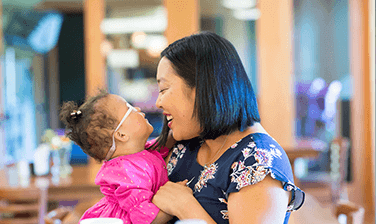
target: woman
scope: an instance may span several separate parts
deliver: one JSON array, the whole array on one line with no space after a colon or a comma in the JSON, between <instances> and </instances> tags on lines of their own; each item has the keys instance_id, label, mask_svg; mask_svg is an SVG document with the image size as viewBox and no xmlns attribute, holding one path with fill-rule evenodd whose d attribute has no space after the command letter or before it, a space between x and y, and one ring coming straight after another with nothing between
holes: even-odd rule
<instances>
[{"instance_id":1,"label":"woman","mask_svg":"<svg viewBox=\"0 0 376 224\"><path fill-rule=\"evenodd\" d=\"M304 193L293 184L293 176L290 164L285 152L275 140L265 131L260 122L256 99L251 84L235 49L229 41L213 33L204 32L178 40L162 51L157 73L157 80L160 92L156 104L158 108L162 109L165 116L164 126L158 144L165 145L170 132L177 142L168 158L168 170L170 182L161 187L153 199L153 203L165 212L180 219L200 219L210 223L287 223L291 211L299 208L304 202ZM189 180L186 187L175 182Z\"/></svg>"}]
</instances>

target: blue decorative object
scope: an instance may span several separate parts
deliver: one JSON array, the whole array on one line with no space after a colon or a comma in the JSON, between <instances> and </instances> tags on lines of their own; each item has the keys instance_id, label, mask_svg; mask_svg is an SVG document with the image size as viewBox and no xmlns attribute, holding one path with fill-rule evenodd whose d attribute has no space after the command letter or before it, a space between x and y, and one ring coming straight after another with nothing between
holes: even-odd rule
<instances>
[{"instance_id":1,"label":"blue decorative object","mask_svg":"<svg viewBox=\"0 0 376 224\"><path fill-rule=\"evenodd\" d=\"M23 10L16 12L12 13L10 21L6 26L4 33L4 38L7 44L8 45L23 49L24 50L31 50L41 54L44 54L51 50L57 43L59 36L63 20L63 15L60 13L55 11L39 12L28 10Z\"/></svg>"},{"instance_id":2,"label":"blue decorative object","mask_svg":"<svg viewBox=\"0 0 376 224\"><path fill-rule=\"evenodd\" d=\"M73 143L72 148L71 155L70 164L75 165L83 164L87 164L88 162L88 157L77 144Z\"/></svg>"}]
</instances>

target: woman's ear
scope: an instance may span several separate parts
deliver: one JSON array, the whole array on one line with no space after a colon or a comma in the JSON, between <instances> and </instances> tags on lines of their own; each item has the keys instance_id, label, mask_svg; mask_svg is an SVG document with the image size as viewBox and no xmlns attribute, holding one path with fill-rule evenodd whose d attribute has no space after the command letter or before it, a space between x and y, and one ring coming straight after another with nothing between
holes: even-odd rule
<instances>
[{"instance_id":1,"label":"woman's ear","mask_svg":"<svg viewBox=\"0 0 376 224\"><path fill-rule=\"evenodd\" d=\"M118 130L115 134L114 136L116 140L117 139L119 141L125 142L129 140L129 136L125 134L125 133L120 130Z\"/></svg>"}]
</instances>

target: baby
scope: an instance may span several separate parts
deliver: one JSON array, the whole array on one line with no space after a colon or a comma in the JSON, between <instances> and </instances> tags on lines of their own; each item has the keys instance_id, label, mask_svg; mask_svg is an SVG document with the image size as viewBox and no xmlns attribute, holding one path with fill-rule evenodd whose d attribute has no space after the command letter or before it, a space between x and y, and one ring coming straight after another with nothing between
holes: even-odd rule
<instances>
[{"instance_id":1,"label":"baby","mask_svg":"<svg viewBox=\"0 0 376 224\"><path fill-rule=\"evenodd\" d=\"M163 157L169 152L165 146L159 152L152 147L155 143L146 141L154 129L139 108L134 108L119 96L102 91L96 96L92 97L79 107L72 101L63 104L60 114L60 118L66 126L68 137L82 148L84 152L96 160L103 163L96 177L95 181L104 195L102 199L84 213L80 220L90 218L109 217L122 219L124 223L155 223L166 222L172 217L162 211L151 202L153 196L161 186L168 181L166 166Z\"/></svg>"}]
</instances>

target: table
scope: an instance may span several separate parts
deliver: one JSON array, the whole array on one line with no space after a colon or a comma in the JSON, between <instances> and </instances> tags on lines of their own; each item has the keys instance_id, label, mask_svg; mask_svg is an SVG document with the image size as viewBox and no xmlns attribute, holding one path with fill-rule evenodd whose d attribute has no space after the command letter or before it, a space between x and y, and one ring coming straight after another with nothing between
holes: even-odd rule
<instances>
[{"instance_id":1,"label":"table","mask_svg":"<svg viewBox=\"0 0 376 224\"><path fill-rule=\"evenodd\" d=\"M0 191L2 195L11 194L21 194L22 192L26 192L37 189L41 189L44 193L41 199L44 206L40 206L39 210L40 216L43 218L47 211L47 202L72 201L77 201L81 203L88 201L98 200L104 196L100 191L100 187L94 184L95 177L99 167L93 166L74 166L71 175L64 177L54 177L50 175L38 177L34 176L28 177L19 177L16 167L8 167L0 170ZM42 219L39 223L43 223Z\"/></svg>"},{"instance_id":2,"label":"table","mask_svg":"<svg viewBox=\"0 0 376 224\"><path fill-rule=\"evenodd\" d=\"M284 148L291 162L296 160L294 159L306 157L307 158L313 158L318 156L320 152L324 151L328 146L328 144L318 139L308 138L300 138L296 140L296 144L292 147L291 148L287 147Z\"/></svg>"},{"instance_id":3,"label":"table","mask_svg":"<svg viewBox=\"0 0 376 224\"><path fill-rule=\"evenodd\" d=\"M36 176L32 176L29 178L20 178L17 173L17 168L6 168L0 170L0 191L12 190L13 191L17 189L22 190L32 189L37 188L48 188L48 200L77 200L95 197L98 196L103 196L99 189L99 186L95 185L94 181L95 177L97 171L88 166L74 166L73 169L72 174L66 177L52 177L51 175L38 177Z\"/></svg>"},{"instance_id":4,"label":"table","mask_svg":"<svg viewBox=\"0 0 376 224\"><path fill-rule=\"evenodd\" d=\"M297 211L292 212L290 217L289 224L323 224L321 223L330 224L340 224L335 216L332 208L330 205L326 206L321 204L310 194L306 194L306 200L303 206ZM95 203L94 201L90 202L91 201L86 201L81 203L76 206L74 211L64 220L63 224L73 224L77 223L82 214L90 207Z\"/></svg>"},{"instance_id":5,"label":"table","mask_svg":"<svg viewBox=\"0 0 376 224\"><path fill-rule=\"evenodd\" d=\"M290 217L289 224L323 224L321 223L330 224L339 224L338 220L334 214L334 213L333 209L331 205L323 205L318 202L312 195L308 194L306 194L306 198L305 202L302 207L298 210L293 212L292 213Z\"/></svg>"},{"instance_id":6,"label":"table","mask_svg":"<svg viewBox=\"0 0 376 224\"><path fill-rule=\"evenodd\" d=\"M95 203L96 198L100 198L103 196L99 189L99 187L93 183L97 172L97 168L90 166L75 166L71 175L65 178L60 177L56 180L52 176L40 177L31 177L27 184L18 178L16 170L6 169L0 170L0 191L7 191L11 192L15 190L25 190L33 188L47 186L48 200L52 201L69 200L79 200L79 203L76 207L75 211L78 214L73 214L68 218L67 223L77 223L77 221L85 210ZM311 194L306 194L306 200L302 208L292 213L289 224L311 224L315 223L338 224L338 222L331 207L321 205Z\"/></svg>"},{"instance_id":7,"label":"table","mask_svg":"<svg viewBox=\"0 0 376 224\"><path fill-rule=\"evenodd\" d=\"M317 157L320 153L326 149L327 149L328 145L327 143L322 141L318 139L308 138L300 138L296 140L296 144L292 147L291 148L287 147L283 147L289 159L294 173L294 168L295 160L298 158L313 158ZM294 179L295 185L300 186L299 181L294 174Z\"/></svg>"}]
</instances>

